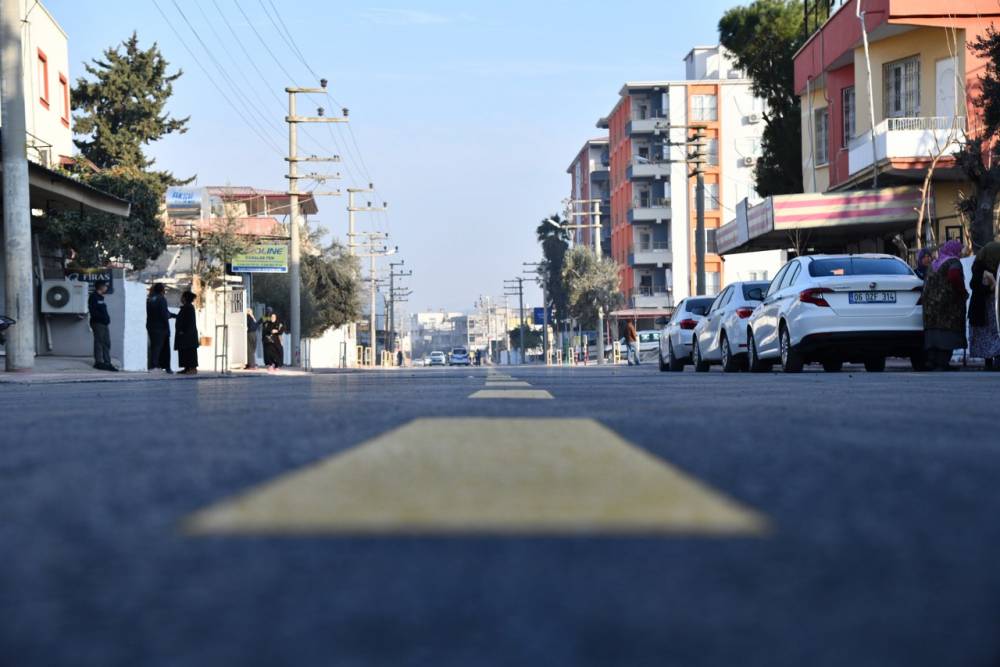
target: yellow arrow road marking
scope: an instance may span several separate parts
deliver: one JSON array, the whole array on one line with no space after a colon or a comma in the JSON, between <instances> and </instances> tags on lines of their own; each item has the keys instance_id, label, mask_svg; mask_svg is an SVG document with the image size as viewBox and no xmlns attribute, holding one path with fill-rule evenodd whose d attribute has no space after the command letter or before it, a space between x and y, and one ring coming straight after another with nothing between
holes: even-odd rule
<instances>
[{"instance_id":1,"label":"yellow arrow road marking","mask_svg":"<svg viewBox=\"0 0 1000 667\"><path fill-rule=\"evenodd\" d=\"M281 477L192 515L183 526L191 534L444 534L457 532L551 534L599 533L636 534L675 533L717 535L760 535L768 529L766 519L628 442L597 422L587 419L459 419L419 419L352 449Z\"/></svg>"}]
</instances>

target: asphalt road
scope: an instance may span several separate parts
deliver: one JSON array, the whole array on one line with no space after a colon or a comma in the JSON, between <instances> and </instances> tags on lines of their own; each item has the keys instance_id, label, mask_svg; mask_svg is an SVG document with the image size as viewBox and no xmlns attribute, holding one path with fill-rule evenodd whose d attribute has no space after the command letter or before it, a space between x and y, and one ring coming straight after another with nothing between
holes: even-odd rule
<instances>
[{"instance_id":1,"label":"asphalt road","mask_svg":"<svg viewBox=\"0 0 1000 667\"><path fill-rule=\"evenodd\" d=\"M487 387L483 369L428 369L383 373L0 387L0 665L434 665L672 665L1000 666L1000 374L816 373L785 375L662 374L648 366L612 369L507 369ZM545 424L590 434L566 439L566 462L531 464L546 446L514 418L567 420ZM364 481L398 474L400 489L438 497L423 514L403 506L369 517L394 491ZM648 481L680 491L650 500L662 513L647 517L636 499ZM704 500L722 499L737 519L703 531L713 519ZM462 503L447 504L448 477L475 480ZM547 392L552 398L469 398L481 390ZM221 505L232 509L204 531L191 531L192 519ZM581 501L552 508L549 490L564 483ZM518 526L520 507L538 507L549 523ZM256 524L246 517L254 503L271 512ZM307 509L317 521L283 533ZM276 495L252 495L262 484L279 485ZM353 498L335 497L359 479ZM236 495L249 505L224 505Z\"/></svg>"}]
</instances>

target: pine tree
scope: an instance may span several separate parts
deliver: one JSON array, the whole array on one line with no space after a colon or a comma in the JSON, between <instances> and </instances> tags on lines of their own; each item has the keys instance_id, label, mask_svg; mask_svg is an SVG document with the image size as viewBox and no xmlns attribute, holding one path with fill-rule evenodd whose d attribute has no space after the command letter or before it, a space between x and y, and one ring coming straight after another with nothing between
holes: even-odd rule
<instances>
[{"instance_id":1,"label":"pine tree","mask_svg":"<svg viewBox=\"0 0 1000 667\"><path fill-rule=\"evenodd\" d=\"M74 141L84 157L102 169L115 168L147 172L157 175L164 186L183 184L191 180L178 179L169 171L149 172L155 161L144 153L144 147L172 133L186 133L189 118L173 118L164 109L173 92L173 84L182 74L181 69L172 74L167 73L168 65L155 42L148 50L140 47L137 35L134 31L131 37L118 46L104 50L103 56L85 65L86 71L94 80L79 78L72 92L73 111L81 112L74 116L74 132L82 137Z\"/></svg>"}]
</instances>

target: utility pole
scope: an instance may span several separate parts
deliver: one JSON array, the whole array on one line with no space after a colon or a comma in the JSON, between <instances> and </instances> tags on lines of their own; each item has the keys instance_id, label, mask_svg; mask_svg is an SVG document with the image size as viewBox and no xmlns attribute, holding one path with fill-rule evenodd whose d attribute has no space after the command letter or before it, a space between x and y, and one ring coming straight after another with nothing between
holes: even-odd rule
<instances>
[{"instance_id":1,"label":"utility pole","mask_svg":"<svg viewBox=\"0 0 1000 667\"><path fill-rule=\"evenodd\" d=\"M701 126L694 126L688 142L693 150L688 155L688 159L693 166L692 173L696 178L696 230L695 247L696 269L696 295L702 295L706 293L705 255L706 251L705 226L705 200L704 168L706 159L705 150L705 128Z\"/></svg>"},{"instance_id":2,"label":"utility pole","mask_svg":"<svg viewBox=\"0 0 1000 667\"><path fill-rule=\"evenodd\" d=\"M378 278L377 277L376 258L395 254L396 249L390 250L387 246L376 247L376 242L388 240L388 233L366 232L362 234L366 237L365 245L368 253L360 256L369 258L370 307L369 320L369 344L371 348L371 365L375 366L377 348L376 319L376 295Z\"/></svg>"},{"instance_id":3,"label":"utility pole","mask_svg":"<svg viewBox=\"0 0 1000 667\"><path fill-rule=\"evenodd\" d=\"M343 117L325 117L323 107L317 108L317 115L313 117L297 115L296 104L296 95L301 93L312 94L326 94L327 79L321 79L319 88L297 87L285 87L288 97L288 115L285 119L289 126L289 153L286 159L289 164L289 171L286 177L289 181L288 193L290 200L290 264L289 268L290 290L290 322L292 366L297 367L301 366L301 282L300 269L301 253L300 230L299 180L311 180L319 182L340 178L339 174L334 175L312 174L298 175L298 162L307 160L313 162L327 161L332 162L340 161L338 157L324 158L299 158L297 150L297 129L299 123L347 123L348 109L343 109ZM337 190L320 192L313 191L308 194L313 197L321 195L338 196L342 193Z\"/></svg>"},{"instance_id":4,"label":"utility pole","mask_svg":"<svg viewBox=\"0 0 1000 667\"><path fill-rule=\"evenodd\" d=\"M549 338L549 304L547 288L545 281L539 281L542 288L543 298L543 357L547 365L549 362L550 343ZM542 263L523 262L524 267L533 267L534 271L530 272L526 271L526 275L533 275L538 276L538 271Z\"/></svg>"},{"instance_id":5,"label":"utility pole","mask_svg":"<svg viewBox=\"0 0 1000 667\"><path fill-rule=\"evenodd\" d=\"M2 195L5 265L5 314L17 321L6 335L6 371L29 371L34 368L35 358L34 325L34 287L32 274L31 223L28 166L26 154L26 125L22 57L22 22L21 9L24 3L19 0L0 0L2 15L0 19L0 64L2 68L1 91L3 140L2 151L3 179Z\"/></svg>"},{"instance_id":6,"label":"utility pole","mask_svg":"<svg viewBox=\"0 0 1000 667\"><path fill-rule=\"evenodd\" d=\"M396 267L400 267L405 265L405 259L398 262L390 262L389 287L389 297L388 308L389 320L387 328L389 333L390 346L387 348L391 352L395 352L395 305L398 295L396 290L395 279L412 276L412 270L396 272ZM408 292L401 296L410 296Z\"/></svg>"},{"instance_id":7,"label":"utility pole","mask_svg":"<svg viewBox=\"0 0 1000 667\"><path fill-rule=\"evenodd\" d=\"M355 195L363 193L374 193L374 185L370 182L366 188L347 188L348 200L348 205L347 209L349 226L347 238L349 254L355 256L355 248L359 245L355 239L357 235L355 221L355 214L359 212L383 212L389 209L387 202L383 202L380 207L374 207L371 202L367 202L365 206L355 206Z\"/></svg>"},{"instance_id":8,"label":"utility pole","mask_svg":"<svg viewBox=\"0 0 1000 667\"><path fill-rule=\"evenodd\" d=\"M524 364L525 360L525 326L524 315L523 288L524 277L518 277L514 279L505 281L505 288L512 291L516 282L516 294L507 294L507 296L512 296L517 295L519 300L519 315L520 325L519 329L520 347L520 364Z\"/></svg>"}]
</instances>

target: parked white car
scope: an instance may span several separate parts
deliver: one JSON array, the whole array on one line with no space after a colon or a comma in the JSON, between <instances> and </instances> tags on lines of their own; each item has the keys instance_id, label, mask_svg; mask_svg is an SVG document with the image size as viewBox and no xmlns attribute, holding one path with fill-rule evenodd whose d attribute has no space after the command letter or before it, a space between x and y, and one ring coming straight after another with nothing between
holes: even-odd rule
<instances>
[{"instance_id":1,"label":"parked white car","mask_svg":"<svg viewBox=\"0 0 1000 667\"><path fill-rule=\"evenodd\" d=\"M763 301L747 321L748 355L750 371L763 372L779 361L785 372L800 372L806 363L820 362L828 373L839 371L844 362L863 362L869 372L883 371L888 356L910 358L915 369L923 366L923 330L921 298L922 284L906 263L894 256L882 254L818 255L799 257L787 263L773 279Z\"/></svg>"},{"instance_id":2,"label":"parked white car","mask_svg":"<svg viewBox=\"0 0 1000 667\"><path fill-rule=\"evenodd\" d=\"M721 364L725 372L735 372L745 369L747 362L747 320L763 299L769 286L769 282L734 282L727 287L717 296L706 316L695 326L692 356L692 361L697 372L707 372L712 364Z\"/></svg>"},{"instance_id":3,"label":"parked white car","mask_svg":"<svg viewBox=\"0 0 1000 667\"><path fill-rule=\"evenodd\" d=\"M446 356L444 352L438 351L432 351L428 357L427 366L447 366L447 360Z\"/></svg>"},{"instance_id":4,"label":"parked white car","mask_svg":"<svg viewBox=\"0 0 1000 667\"><path fill-rule=\"evenodd\" d=\"M471 361L469 353L467 349L463 347L457 347L452 349L448 357L448 366L455 366L459 365L463 366L471 366Z\"/></svg>"},{"instance_id":5,"label":"parked white car","mask_svg":"<svg viewBox=\"0 0 1000 667\"><path fill-rule=\"evenodd\" d=\"M692 346L694 330L699 321L706 315L715 297L707 296L698 296L684 299L676 307L671 318L662 329L658 343L659 367L661 371L683 371L685 365L691 363Z\"/></svg>"}]
</instances>

